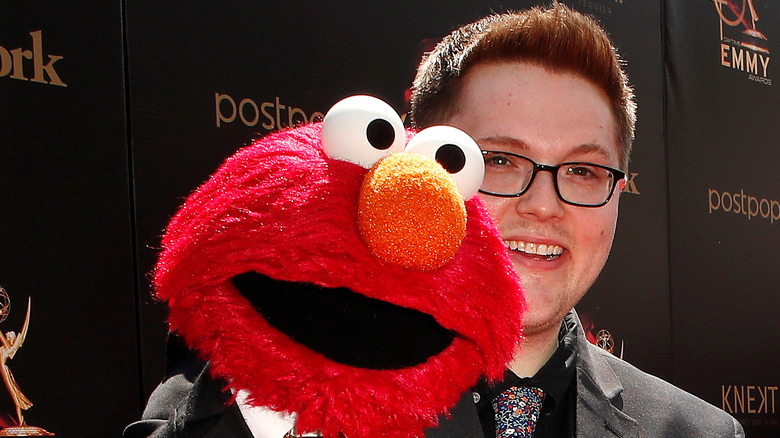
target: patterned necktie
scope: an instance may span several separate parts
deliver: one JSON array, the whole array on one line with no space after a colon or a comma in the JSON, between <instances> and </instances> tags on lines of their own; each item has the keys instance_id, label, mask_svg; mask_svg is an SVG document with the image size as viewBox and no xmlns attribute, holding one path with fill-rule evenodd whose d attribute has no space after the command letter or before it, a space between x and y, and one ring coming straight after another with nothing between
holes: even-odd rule
<instances>
[{"instance_id":1,"label":"patterned necktie","mask_svg":"<svg viewBox=\"0 0 780 438\"><path fill-rule=\"evenodd\" d=\"M522 386L518 387L513 386L498 395L492 402L495 411L496 427L496 438L516 437L525 438L532 438L541 408L544 396L544 392L540 388Z\"/></svg>"}]
</instances>

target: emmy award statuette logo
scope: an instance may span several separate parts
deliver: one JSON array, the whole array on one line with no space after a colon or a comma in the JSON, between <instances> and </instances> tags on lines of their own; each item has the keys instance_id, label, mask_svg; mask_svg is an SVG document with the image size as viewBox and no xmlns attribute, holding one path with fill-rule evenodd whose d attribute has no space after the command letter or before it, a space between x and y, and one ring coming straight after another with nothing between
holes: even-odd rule
<instances>
[{"instance_id":1,"label":"emmy award statuette logo","mask_svg":"<svg viewBox=\"0 0 780 438\"><path fill-rule=\"evenodd\" d=\"M0 332L0 373L15 405L18 425L4 428L0 430L0 437L20 437L53 436L53 434L39 427L26 425L22 412L33 406L32 402L22 393L12 374L7 362L14 357L16 353L21 347L26 337L29 326L31 301L28 297L28 303L26 317L21 332L17 335L14 331ZM0 286L0 324L7 318L10 312L10 297L4 289Z\"/></svg>"},{"instance_id":2,"label":"emmy award statuette logo","mask_svg":"<svg viewBox=\"0 0 780 438\"><path fill-rule=\"evenodd\" d=\"M596 345L609 353L614 354L614 340L610 332L606 329L602 329L596 334L597 343Z\"/></svg>"},{"instance_id":3,"label":"emmy award statuette logo","mask_svg":"<svg viewBox=\"0 0 780 438\"><path fill-rule=\"evenodd\" d=\"M720 30L720 62L722 66L747 73L750 80L771 86L772 82L769 72L770 58L769 42L767 36L757 28L759 16L753 0L713 0L719 18Z\"/></svg>"},{"instance_id":4,"label":"emmy award statuette logo","mask_svg":"<svg viewBox=\"0 0 780 438\"><path fill-rule=\"evenodd\" d=\"M759 41L766 41L767 37L756 28L756 23L759 19L759 17L752 0L714 0L715 6L721 21L721 40L724 40L724 35L723 24L733 27L744 26L743 34ZM769 54L768 48L746 41L742 41L742 46L755 51ZM746 16L749 16L749 22Z\"/></svg>"}]
</instances>

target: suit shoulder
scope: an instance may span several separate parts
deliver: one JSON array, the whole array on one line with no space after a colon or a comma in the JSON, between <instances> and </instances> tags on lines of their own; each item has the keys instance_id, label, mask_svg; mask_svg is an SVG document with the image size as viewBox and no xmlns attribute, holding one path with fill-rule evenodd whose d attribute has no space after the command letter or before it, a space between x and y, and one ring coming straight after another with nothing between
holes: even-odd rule
<instances>
[{"instance_id":1,"label":"suit shoulder","mask_svg":"<svg viewBox=\"0 0 780 438\"><path fill-rule=\"evenodd\" d=\"M744 433L740 424L728 413L704 400L670 383L643 371L634 366L595 346L591 346L599 352L598 356L611 368L623 389L614 401L619 409L639 422L647 424L658 430L658 436L715 437L744 437Z\"/></svg>"},{"instance_id":2,"label":"suit shoulder","mask_svg":"<svg viewBox=\"0 0 780 438\"><path fill-rule=\"evenodd\" d=\"M683 390L664 380L641 370L629 363L599 348L601 356L613 371L623 387L622 397L625 403L634 400L644 403L651 402L697 407L701 405L701 409L712 409L717 414L729 415L722 410L692 394Z\"/></svg>"}]
</instances>

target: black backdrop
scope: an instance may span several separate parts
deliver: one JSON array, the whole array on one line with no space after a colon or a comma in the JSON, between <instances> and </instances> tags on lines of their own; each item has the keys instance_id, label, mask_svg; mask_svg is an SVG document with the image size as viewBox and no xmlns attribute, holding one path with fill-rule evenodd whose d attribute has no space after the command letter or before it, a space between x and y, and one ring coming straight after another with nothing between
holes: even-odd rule
<instances>
[{"instance_id":1,"label":"black backdrop","mask_svg":"<svg viewBox=\"0 0 780 438\"><path fill-rule=\"evenodd\" d=\"M29 424L43 427L61 436L117 436L120 422L134 417L140 400L136 326L135 268L128 157L121 4L114 2L68 2L25 0L0 2L0 118L0 283L11 298L11 314L0 326L3 333L21 331L28 300L31 296L31 322L25 343L8 364L23 393L35 404L24 417ZM0 384L1 412L16 415L5 386Z\"/></svg>"},{"instance_id":2,"label":"black backdrop","mask_svg":"<svg viewBox=\"0 0 780 438\"><path fill-rule=\"evenodd\" d=\"M24 346L9 364L23 392L35 403L25 418L62 436L119 436L123 425L138 417L144 402L164 372L164 309L150 298L147 275L154 263L162 230L185 196L241 145L278 127L309 120L344 96L365 92L385 99L401 113L406 112L406 93L421 52L455 27L494 11L523 8L536 1L461 1L397 2L387 5L358 1L315 1L276 5L239 1L174 3L143 0L79 3L31 0L0 3L0 197L4 206L0 219L0 282L14 302L9 318L0 324L1 331L20 331L28 295L33 299L31 328ZM578 308L594 335L603 329L614 337L615 353L737 415L752 437L779 436L780 418L774 404L780 380L777 334L780 318L776 221L780 221L777 171L778 101L771 58L780 18L780 8L767 0L734 0L719 9L713 1L665 2L658 0L573 0L565 3L599 18L618 45L637 93L639 121L627 192L623 197L615 245L605 271ZM737 204L745 204L748 215L734 213ZM6 399L3 412L14 412Z\"/></svg>"},{"instance_id":3,"label":"black backdrop","mask_svg":"<svg viewBox=\"0 0 780 438\"><path fill-rule=\"evenodd\" d=\"M669 200L671 295L676 382L731 412L745 425L748 436L780 436L780 424L776 402L779 402L780 316L780 266L778 230L780 223L780 197L778 181L780 96L771 58L780 43L780 11L776 2L754 0L721 7L723 19L712 2L668 2L666 23L667 137ZM753 68L748 58L757 60Z\"/></svg>"}]
</instances>

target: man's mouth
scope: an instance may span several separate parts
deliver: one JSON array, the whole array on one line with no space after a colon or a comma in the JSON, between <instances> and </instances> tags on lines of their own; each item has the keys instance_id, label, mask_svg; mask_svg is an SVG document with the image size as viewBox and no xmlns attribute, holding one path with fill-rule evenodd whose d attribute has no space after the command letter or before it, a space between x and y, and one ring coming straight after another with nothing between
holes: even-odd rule
<instances>
[{"instance_id":1,"label":"man's mouth","mask_svg":"<svg viewBox=\"0 0 780 438\"><path fill-rule=\"evenodd\" d=\"M269 324L295 341L339 363L355 367L373 369L399 369L420 364L443 351L453 342L456 334L438 324L432 316L416 310L394 305L388 302L367 297L345 288L326 288L312 284L276 280L255 272L249 272L233 277L232 283L263 317Z\"/></svg>"},{"instance_id":2,"label":"man's mouth","mask_svg":"<svg viewBox=\"0 0 780 438\"><path fill-rule=\"evenodd\" d=\"M517 240L504 240L504 244L509 250L522 253L530 256L547 260L554 260L561 256L564 250L561 246L556 245L528 242Z\"/></svg>"}]
</instances>

